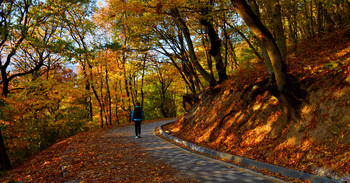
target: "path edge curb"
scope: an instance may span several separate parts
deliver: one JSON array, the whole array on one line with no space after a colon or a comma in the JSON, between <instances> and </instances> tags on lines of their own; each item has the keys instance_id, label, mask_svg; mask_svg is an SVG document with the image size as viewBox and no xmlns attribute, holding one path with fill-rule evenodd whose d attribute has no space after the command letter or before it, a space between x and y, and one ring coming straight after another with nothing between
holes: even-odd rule
<instances>
[{"instance_id":1,"label":"path edge curb","mask_svg":"<svg viewBox=\"0 0 350 183\"><path fill-rule=\"evenodd\" d=\"M258 169L268 169L270 172L279 173L283 175L288 177L308 180L314 183L336 183L341 182L335 180L310 174L303 172L282 167L250 159L226 153L221 152L211 149L210 149L194 144L173 136L169 135L170 134L163 132L162 125L158 127L160 134L164 137L170 139L170 140L183 145L188 148L192 149L194 151L202 153L208 155L220 158L226 160L231 161L245 165L249 167L254 167ZM174 121L169 122L170 123Z\"/></svg>"}]
</instances>

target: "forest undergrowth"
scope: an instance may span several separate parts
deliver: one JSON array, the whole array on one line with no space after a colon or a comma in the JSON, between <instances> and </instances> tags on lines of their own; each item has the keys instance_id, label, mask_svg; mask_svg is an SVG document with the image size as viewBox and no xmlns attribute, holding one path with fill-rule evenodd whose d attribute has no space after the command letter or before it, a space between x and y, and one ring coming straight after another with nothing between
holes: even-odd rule
<instances>
[{"instance_id":1,"label":"forest undergrowth","mask_svg":"<svg viewBox=\"0 0 350 183\"><path fill-rule=\"evenodd\" d=\"M279 100L268 90L262 90L251 96L248 91L255 85L268 77L263 64L253 64L238 71L227 81L211 89L207 89L199 95L199 102L192 107L190 111L175 122L163 127L173 135L199 145L240 156L321 176L325 176L333 179L349 181L350 169L350 94L350 29L342 29L322 38L316 38L300 43L294 51L290 50L287 59L289 73L307 94L305 99L297 110L299 117L297 121L292 121L283 113Z\"/></svg>"}]
</instances>

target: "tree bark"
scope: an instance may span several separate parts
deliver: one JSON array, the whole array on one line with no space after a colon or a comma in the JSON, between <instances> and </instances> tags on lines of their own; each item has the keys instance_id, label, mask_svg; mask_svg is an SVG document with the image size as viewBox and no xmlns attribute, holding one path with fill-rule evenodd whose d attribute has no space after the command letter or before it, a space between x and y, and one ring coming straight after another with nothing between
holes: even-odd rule
<instances>
[{"instance_id":1,"label":"tree bark","mask_svg":"<svg viewBox=\"0 0 350 183\"><path fill-rule=\"evenodd\" d=\"M90 92L90 83L88 75L86 70L87 68L87 64L84 62L80 62L82 63L83 75L85 79L85 89L87 94L86 95L85 100L86 100L88 104L87 108L88 112L88 117L90 121L93 121L93 115L92 98Z\"/></svg>"},{"instance_id":2,"label":"tree bark","mask_svg":"<svg viewBox=\"0 0 350 183\"><path fill-rule=\"evenodd\" d=\"M262 62L264 61L260 54L258 52L247 37L243 34L245 33L243 33L232 25L226 22L229 26L230 27L234 30L245 40L248 45L253 51L253 52L260 61Z\"/></svg>"},{"instance_id":3,"label":"tree bark","mask_svg":"<svg viewBox=\"0 0 350 183\"><path fill-rule=\"evenodd\" d=\"M261 41L261 40L256 37L255 38L257 39L257 43L260 48L261 48L262 54L264 58L265 63L268 74L270 78L270 80L274 79L274 74L272 65L270 57L269 57L266 49L264 45ZM260 19L260 14L258 5L255 0L250 0L248 1L252 9L252 10L256 16Z\"/></svg>"},{"instance_id":4,"label":"tree bark","mask_svg":"<svg viewBox=\"0 0 350 183\"><path fill-rule=\"evenodd\" d=\"M202 11L200 19L201 24L205 27L206 32L209 38L210 44L211 42L211 47L209 52L214 58L216 62L216 69L218 73L219 77L219 82L221 82L225 81L228 77L226 73L226 69L222 60L221 49L221 40L218 35L218 34L213 25L212 21L213 21L211 16L209 15L209 11L211 11L211 6L214 6L211 4L206 7L207 8L202 8Z\"/></svg>"},{"instance_id":5,"label":"tree bark","mask_svg":"<svg viewBox=\"0 0 350 183\"><path fill-rule=\"evenodd\" d=\"M286 38L284 34L284 30L282 20L281 10L281 6L278 0L270 0L272 1L267 1L272 4L270 4L270 8L272 11L272 18L274 30L275 40L276 38L276 43L280 51L283 61L284 62L285 62L286 56Z\"/></svg>"},{"instance_id":6,"label":"tree bark","mask_svg":"<svg viewBox=\"0 0 350 183\"><path fill-rule=\"evenodd\" d=\"M101 125L100 123L101 129L104 125L103 114L102 107L103 109L102 104L102 103L98 95L93 83L92 65L89 64L89 68L91 69L90 74L90 78L91 82L90 80L91 87L96 98L100 107L100 111Z\"/></svg>"},{"instance_id":7,"label":"tree bark","mask_svg":"<svg viewBox=\"0 0 350 183\"><path fill-rule=\"evenodd\" d=\"M212 87L216 85L216 80L202 67L198 61L198 59L196 56L191 38L190 32L187 26L185 21L181 18L177 9L175 8L174 7L171 11L171 15L175 18L176 22L179 27L183 32L188 48L191 60L191 61L194 65L198 71L203 77Z\"/></svg>"},{"instance_id":8,"label":"tree bark","mask_svg":"<svg viewBox=\"0 0 350 183\"><path fill-rule=\"evenodd\" d=\"M272 35L250 8L248 4L243 0L230 0L238 13L252 31L264 45L267 51L272 63L273 70L275 74L276 82L278 89L281 93L285 92L286 87L287 75L286 71L287 67L283 60L283 59L276 43L272 36Z\"/></svg>"},{"instance_id":9,"label":"tree bark","mask_svg":"<svg viewBox=\"0 0 350 183\"><path fill-rule=\"evenodd\" d=\"M3 139L3 137L0 129L0 170L10 169L12 167L8 155L6 151L5 145Z\"/></svg>"},{"instance_id":10,"label":"tree bark","mask_svg":"<svg viewBox=\"0 0 350 183\"><path fill-rule=\"evenodd\" d=\"M141 107L143 107L144 99L144 93L143 89L144 83L145 67L147 58L147 53L145 53L143 60L142 74L141 81L141 86L140 90L141 94Z\"/></svg>"},{"instance_id":11,"label":"tree bark","mask_svg":"<svg viewBox=\"0 0 350 183\"><path fill-rule=\"evenodd\" d=\"M111 127L112 123L112 102L110 89L109 82L109 77L108 66L106 63L105 70L105 75L106 73L105 79L107 90L108 104L108 108L107 112L109 120L109 124Z\"/></svg>"},{"instance_id":12,"label":"tree bark","mask_svg":"<svg viewBox=\"0 0 350 183\"><path fill-rule=\"evenodd\" d=\"M283 60L277 45L271 34L268 30L262 23L258 17L254 14L247 3L243 0L230 0L238 13L255 35L261 40L265 47L271 60L272 65L275 76L275 79L279 95L277 96L281 102L283 110L287 117L291 117L294 121L299 120L295 110L296 105L300 102L301 98L298 98L300 93L299 89L293 86L291 82L288 82L287 67Z\"/></svg>"}]
</instances>

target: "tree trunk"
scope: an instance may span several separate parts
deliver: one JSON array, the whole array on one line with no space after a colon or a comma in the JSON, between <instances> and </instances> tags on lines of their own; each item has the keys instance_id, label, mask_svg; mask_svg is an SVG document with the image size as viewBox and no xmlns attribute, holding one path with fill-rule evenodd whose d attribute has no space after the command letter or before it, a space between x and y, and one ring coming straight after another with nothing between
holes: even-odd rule
<instances>
[{"instance_id":1,"label":"tree trunk","mask_svg":"<svg viewBox=\"0 0 350 183\"><path fill-rule=\"evenodd\" d=\"M11 163L9 159L8 154L7 154L5 146L2 135L1 130L0 131L0 170L4 170L7 169L7 170L11 168Z\"/></svg>"},{"instance_id":2,"label":"tree trunk","mask_svg":"<svg viewBox=\"0 0 350 183\"><path fill-rule=\"evenodd\" d=\"M213 66L213 64L211 56L208 50L207 46L208 38L207 36L203 36L202 41L203 46L206 51L205 52L207 63L209 71L211 76L214 77ZM201 30L201 34L205 35L204 34L202 28Z\"/></svg>"},{"instance_id":3,"label":"tree trunk","mask_svg":"<svg viewBox=\"0 0 350 183\"><path fill-rule=\"evenodd\" d=\"M121 89L121 82L120 80L117 80L116 84L114 90L115 88L115 98L116 96L115 101L115 117L118 125L119 124L120 124L119 118L118 114L119 114L118 110L119 104L118 106L119 102L118 96L117 93L117 89L119 85ZM123 90L119 90L121 91Z\"/></svg>"},{"instance_id":4,"label":"tree trunk","mask_svg":"<svg viewBox=\"0 0 350 183\"><path fill-rule=\"evenodd\" d=\"M272 65L270 57L269 57L266 49L264 45L261 41L261 40L256 37L257 39L257 43L260 48L261 48L262 54L264 58L265 63L268 74L271 81L274 77L274 74ZM250 0L249 2L253 12L260 20L260 15L259 8L255 0Z\"/></svg>"},{"instance_id":5,"label":"tree trunk","mask_svg":"<svg viewBox=\"0 0 350 183\"><path fill-rule=\"evenodd\" d=\"M87 117L91 122L93 119L93 115L92 100L90 92L90 85L89 78L87 72L87 64L84 62L80 62L82 67L84 79L85 79L85 87L86 93L84 97L84 101L85 100L87 104L86 108L87 112L88 110Z\"/></svg>"},{"instance_id":6,"label":"tree trunk","mask_svg":"<svg viewBox=\"0 0 350 183\"><path fill-rule=\"evenodd\" d=\"M9 79L8 81L7 76L6 71L5 71L1 73L2 75L2 85L3 83L2 92L2 96L7 97L9 93ZM4 73L6 74L3 74Z\"/></svg>"},{"instance_id":7,"label":"tree trunk","mask_svg":"<svg viewBox=\"0 0 350 183\"><path fill-rule=\"evenodd\" d=\"M292 10L289 12L291 13L287 13L287 19L288 23L287 23L289 27L289 36L291 40L293 43L293 49L297 49L296 48L298 42L297 38L297 23L296 19L297 15L297 11L295 5L296 7L295 3L290 3L287 8Z\"/></svg>"},{"instance_id":8,"label":"tree trunk","mask_svg":"<svg viewBox=\"0 0 350 183\"><path fill-rule=\"evenodd\" d=\"M181 31L178 31L178 36L180 48L180 55L179 59L181 60L182 70L185 75L186 76L187 76L190 89L193 94L196 94L196 87L197 85L197 89L200 90L199 83L198 85L197 78L198 78L197 74L194 69L192 63L188 61L186 55L187 55L186 52L184 41ZM176 63L175 60L172 59L173 63ZM169 53L168 55L170 55Z\"/></svg>"},{"instance_id":9,"label":"tree trunk","mask_svg":"<svg viewBox=\"0 0 350 183\"><path fill-rule=\"evenodd\" d=\"M276 43L280 51L283 61L284 62L285 62L286 56L286 38L284 34L284 30L282 20L281 10L281 6L278 0L274 0L270 1L267 1L271 3L272 17L273 25L274 29L274 33L276 41Z\"/></svg>"},{"instance_id":10,"label":"tree trunk","mask_svg":"<svg viewBox=\"0 0 350 183\"><path fill-rule=\"evenodd\" d=\"M222 60L221 49L221 40L218 35L218 34L214 28L213 24L212 23L212 19L209 15L208 8L203 8L202 11L201 20L201 24L204 26L210 41L211 45L210 51L209 52L214 58L216 62L216 69L218 73L219 77L219 82L221 82L225 81L228 77L226 73L226 69Z\"/></svg>"},{"instance_id":11,"label":"tree trunk","mask_svg":"<svg viewBox=\"0 0 350 183\"><path fill-rule=\"evenodd\" d=\"M310 23L311 37L314 37L315 35L314 28L314 24L313 9L313 0L310 0L310 4L309 2L310 6L310 12L307 13L310 13Z\"/></svg>"},{"instance_id":12,"label":"tree trunk","mask_svg":"<svg viewBox=\"0 0 350 183\"><path fill-rule=\"evenodd\" d=\"M102 103L98 95L93 83L93 76L92 71L92 67L89 63L89 68L91 69L90 74L90 78L91 82L90 80L91 87L96 98L98 102L100 108L100 112L101 124L100 123L101 128L102 128L104 124L103 115L102 107Z\"/></svg>"},{"instance_id":13,"label":"tree trunk","mask_svg":"<svg viewBox=\"0 0 350 183\"><path fill-rule=\"evenodd\" d=\"M190 32L187 26L185 21L181 18L177 9L175 8L171 10L171 13L174 18L175 18L176 22L179 27L183 32L185 39L187 43L188 48L191 60L191 61L194 65L198 71L203 77L212 87L216 85L215 77L214 79L200 64L196 56L191 38Z\"/></svg>"},{"instance_id":14,"label":"tree trunk","mask_svg":"<svg viewBox=\"0 0 350 183\"><path fill-rule=\"evenodd\" d=\"M282 94L285 92L287 79L287 75L286 71L287 67L283 60L283 59L276 43L272 36L272 35L250 8L248 4L243 0L230 0L238 13L252 31L264 45L266 49L271 60L272 65L275 76L277 86L280 93Z\"/></svg>"},{"instance_id":15,"label":"tree trunk","mask_svg":"<svg viewBox=\"0 0 350 183\"><path fill-rule=\"evenodd\" d=\"M219 81L221 82L225 81L228 77L226 73L226 68L223 62L221 52L221 40L218 35L218 34L213 25L213 19L210 13L212 13L212 9L214 2L210 0L205 8L202 8L202 10L200 20L201 24L205 27L206 32L209 38L211 47L209 52L214 58L216 62L216 67L219 77Z\"/></svg>"},{"instance_id":16,"label":"tree trunk","mask_svg":"<svg viewBox=\"0 0 350 183\"><path fill-rule=\"evenodd\" d=\"M106 74L105 79L107 90L108 104L108 108L107 112L109 119L109 124L111 127L112 123L112 102L110 88L109 84L108 65L106 64L105 70Z\"/></svg>"},{"instance_id":17,"label":"tree trunk","mask_svg":"<svg viewBox=\"0 0 350 183\"><path fill-rule=\"evenodd\" d=\"M248 45L252 50L255 55L258 59L259 60L262 62L264 61L260 54L258 52L247 37L239 30L233 26L231 24L227 23L230 27L236 31L246 42Z\"/></svg>"},{"instance_id":18,"label":"tree trunk","mask_svg":"<svg viewBox=\"0 0 350 183\"><path fill-rule=\"evenodd\" d=\"M145 68L147 56L147 53L146 53L143 60L142 74L141 81L141 90L140 88L141 94L141 107L143 107L144 99L144 92L143 90L144 82Z\"/></svg>"},{"instance_id":19,"label":"tree trunk","mask_svg":"<svg viewBox=\"0 0 350 183\"><path fill-rule=\"evenodd\" d=\"M298 95L300 91L288 81L287 71L287 67L283 60L277 45L271 34L268 30L262 23L258 17L254 14L247 3L243 0L230 0L238 13L255 35L261 40L265 47L271 60L272 65L275 76L276 83L279 93L278 97L281 102L284 113L294 121L299 120L295 110L296 105L301 101Z\"/></svg>"}]
</instances>

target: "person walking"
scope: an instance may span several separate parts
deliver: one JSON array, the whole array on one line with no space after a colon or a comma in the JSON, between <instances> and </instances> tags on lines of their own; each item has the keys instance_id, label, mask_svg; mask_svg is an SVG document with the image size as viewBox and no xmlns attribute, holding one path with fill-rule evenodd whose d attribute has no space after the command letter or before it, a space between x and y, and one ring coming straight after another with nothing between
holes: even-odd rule
<instances>
[{"instance_id":1,"label":"person walking","mask_svg":"<svg viewBox=\"0 0 350 183\"><path fill-rule=\"evenodd\" d=\"M140 106L140 103L138 102L135 103L135 108L132 110L132 114L131 118L135 125L135 129L136 137L134 138L141 138L140 133L141 135L141 123L144 119L144 114L143 110Z\"/></svg>"}]
</instances>

